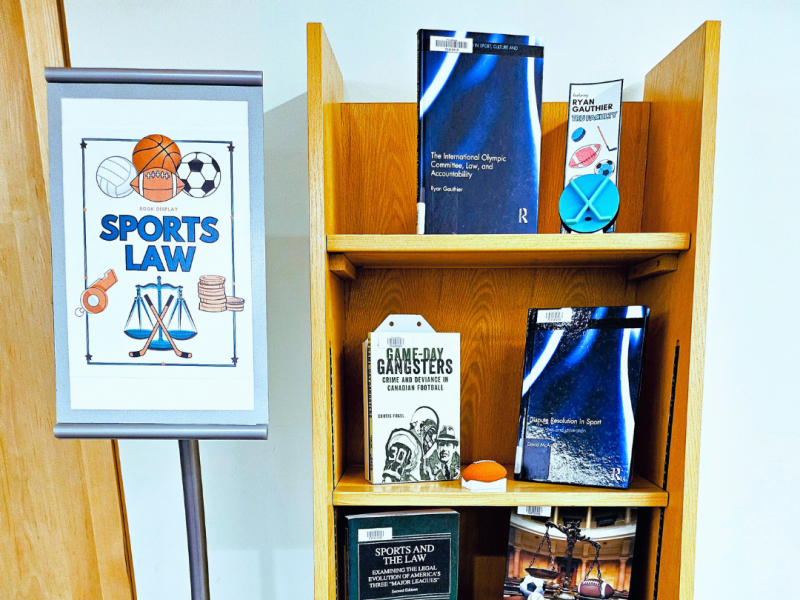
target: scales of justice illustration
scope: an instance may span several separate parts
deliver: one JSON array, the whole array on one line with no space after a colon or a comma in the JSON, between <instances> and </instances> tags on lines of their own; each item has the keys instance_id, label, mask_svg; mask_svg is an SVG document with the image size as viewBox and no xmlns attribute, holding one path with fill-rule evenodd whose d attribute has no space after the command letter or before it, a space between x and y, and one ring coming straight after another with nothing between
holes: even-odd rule
<instances>
[{"instance_id":1,"label":"scales of justice illustration","mask_svg":"<svg viewBox=\"0 0 800 600\"><path fill-rule=\"evenodd\" d=\"M136 294L123 333L136 340L146 340L144 347L138 351L133 351L128 354L134 358L143 356L148 350L163 351L173 350L180 358L191 358L191 353L181 351L176 345L176 341L184 341L194 338L197 334L197 329L183 295L183 286L162 283L160 275L155 283L136 286ZM156 298L154 303L148 291L153 291Z\"/></svg>"}]
</instances>

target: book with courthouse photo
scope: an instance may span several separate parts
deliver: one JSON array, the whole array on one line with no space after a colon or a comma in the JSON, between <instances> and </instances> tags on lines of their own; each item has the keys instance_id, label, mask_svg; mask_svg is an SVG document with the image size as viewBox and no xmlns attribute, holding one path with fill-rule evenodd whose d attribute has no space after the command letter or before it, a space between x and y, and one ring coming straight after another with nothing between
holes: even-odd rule
<instances>
[{"instance_id":1,"label":"book with courthouse photo","mask_svg":"<svg viewBox=\"0 0 800 600\"><path fill-rule=\"evenodd\" d=\"M537 233L541 138L541 105L543 48L534 37L459 31L419 30L418 35L418 234Z\"/></svg>"},{"instance_id":2,"label":"book with courthouse photo","mask_svg":"<svg viewBox=\"0 0 800 600\"><path fill-rule=\"evenodd\" d=\"M538 506L513 509L511 515L503 599L545 600L567 587L581 598L629 598L637 523L637 508L593 507L549 507ZM569 561L566 530L570 530L579 536Z\"/></svg>"},{"instance_id":3,"label":"book with courthouse photo","mask_svg":"<svg viewBox=\"0 0 800 600\"><path fill-rule=\"evenodd\" d=\"M629 487L635 420L642 376L644 343L649 309L643 306L529 309L515 472L519 480L625 488Z\"/></svg>"},{"instance_id":4,"label":"book with courthouse photo","mask_svg":"<svg viewBox=\"0 0 800 600\"><path fill-rule=\"evenodd\" d=\"M427 481L459 480L460 474L460 333L436 333L420 315L389 315L375 331L370 333L363 345L365 442L365 478L373 484Z\"/></svg>"},{"instance_id":5,"label":"book with courthouse photo","mask_svg":"<svg viewBox=\"0 0 800 600\"><path fill-rule=\"evenodd\" d=\"M383 600L391 598L406 600L456 600L458 589L459 513L449 509L430 509L353 515L345 516L345 580L347 600Z\"/></svg>"}]
</instances>

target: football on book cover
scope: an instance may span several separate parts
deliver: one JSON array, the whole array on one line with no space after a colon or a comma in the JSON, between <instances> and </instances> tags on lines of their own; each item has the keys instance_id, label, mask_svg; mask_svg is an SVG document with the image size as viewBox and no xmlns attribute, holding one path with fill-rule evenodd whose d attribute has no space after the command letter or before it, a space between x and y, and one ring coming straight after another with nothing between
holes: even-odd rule
<instances>
[{"instance_id":1,"label":"football on book cover","mask_svg":"<svg viewBox=\"0 0 800 600\"><path fill-rule=\"evenodd\" d=\"M345 596L349 600L383 600L388 598L438 600L457 600L459 538L459 513L449 509L422 510L352 515L346 517L345 556L347 590Z\"/></svg>"},{"instance_id":2,"label":"football on book cover","mask_svg":"<svg viewBox=\"0 0 800 600\"><path fill-rule=\"evenodd\" d=\"M638 511L634 508L592 507L525 507L518 510L533 509L546 509L545 516L530 516L512 511L509 531L507 563L503 597L509 599L544 600L561 591L569 591L581 598L625 598L629 596ZM569 555L568 537L578 539Z\"/></svg>"},{"instance_id":3,"label":"football on book cover","mask_svg":"<svg viewBox=\"0 0 800 600\"><path fill-rule=\"evenodd\" d=\"M529 36L431 30L419 30L418 35L418 233L438 234L501 233L537 233L541 135L541 106L543 47Z\"/></svg>"},{"instance_id":4,"label":"football on book cover","mask_svg":"<svg viewBox=\"0 0 800 600\"><path fill-rule=\"evenodd\" d=\"M529 309L515 474L522 480L625 488L629 486L635 418L640 391L644 342L649 309L643 306L542 309Z\"/></svg>"},{"instance_id":5,"label":"football on book cover","mask_svg":"<svg viewBox=\"0 0 800 600\"><path fill-rule=\"evenodd\" d=\"M445 480L458 480L460 476L460 333L437 333L418 315L412 316L413 324L425 324L426 331L381 331L387 322L400 323L405 315L392 315L364 342L365 478L373 484Z\"/></svg>"}]
</instances>

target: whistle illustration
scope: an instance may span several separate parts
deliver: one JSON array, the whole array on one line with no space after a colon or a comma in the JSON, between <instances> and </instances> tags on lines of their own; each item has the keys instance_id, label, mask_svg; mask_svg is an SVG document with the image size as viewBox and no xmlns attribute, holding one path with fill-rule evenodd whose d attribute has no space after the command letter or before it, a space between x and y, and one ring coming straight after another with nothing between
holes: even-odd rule
<instances>
[{"instance_id":1,"label":"whistle illustration","mask_svg":"<svg viewBox=\"0 0 800 600\"><path fill-rule=\"evenodd\" d=\"M83 308L90 313L95 314L101 313L108 306L108 297L106 293L118 280L114 270L110 268L103 277L97 280L81 294L81 303Z\"/></svg>"}]
</instances>

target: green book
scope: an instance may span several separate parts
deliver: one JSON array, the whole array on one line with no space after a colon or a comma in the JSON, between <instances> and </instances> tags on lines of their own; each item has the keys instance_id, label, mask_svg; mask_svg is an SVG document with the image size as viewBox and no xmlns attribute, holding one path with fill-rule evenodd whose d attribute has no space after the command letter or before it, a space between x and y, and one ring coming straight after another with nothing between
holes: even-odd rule
<instances>
[{"instance_id":1,"label":"green book","mask_svg":"<svg viewBox=\"0 0 800 600\"><path fill-rule=\"evenodd\" d=\"M448 508L353 515L346 517L346 597L350 600L418 599L433 600L457 600L458 564L459 514Z\"/></svg>"}]
</instances>

